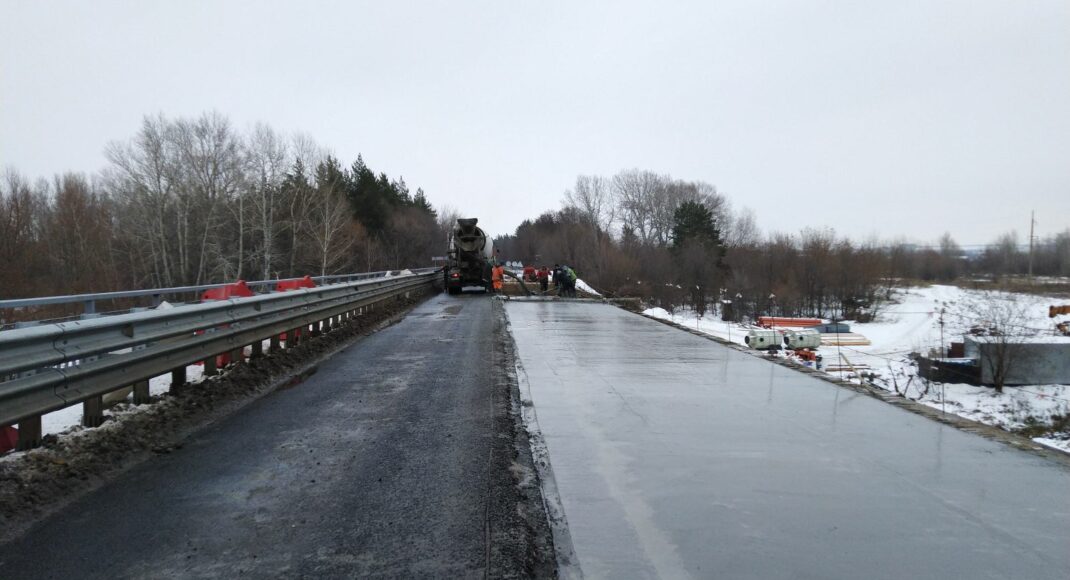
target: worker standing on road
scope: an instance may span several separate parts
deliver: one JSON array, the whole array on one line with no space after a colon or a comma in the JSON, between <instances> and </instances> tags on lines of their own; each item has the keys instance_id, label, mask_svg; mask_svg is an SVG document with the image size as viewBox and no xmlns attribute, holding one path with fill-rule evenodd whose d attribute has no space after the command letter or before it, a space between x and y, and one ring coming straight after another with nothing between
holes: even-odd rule
<instances>
[{"instance_id":1,"label":"worker standing on road","mask_svg":"<svg viewBox=\"0 0 1070 580\"><path fill-rule=\"evenodd\" d=\"M504 266L499 263L492 268L492 285L494 293L500 293L502 290L504 274Z\"/></svg>"},{"instance_id":2,"label":"worker standing on road","mask_svg":"<svg viewBox=\"0 0 1070 580\"><path fill-rule=\"evenodd\" d=\"M577 277L574 271L568 265L562 265L560 269L562 283L558 294L567 297L576 297L575 286Z\"/></svg>"},{"instance_id":3,"label":"worker standing on road","mask_svg":"<svg viewBox=\"0 0 1070 580\"><path fill-rule=\"evenodd\" d=\"M541 292L544 294L548 291L549 277L549 271L545 265L540 267L537 273L537 279L540 285Z\"/></svg>"}]
</instances>

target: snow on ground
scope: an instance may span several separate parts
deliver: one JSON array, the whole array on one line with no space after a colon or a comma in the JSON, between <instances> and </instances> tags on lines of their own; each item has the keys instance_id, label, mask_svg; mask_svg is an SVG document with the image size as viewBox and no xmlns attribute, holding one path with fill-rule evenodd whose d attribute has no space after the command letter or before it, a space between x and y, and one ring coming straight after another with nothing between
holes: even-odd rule
<instances>
[{"instance_id":1,"label":"snow on ground","mask_svg":"<svg viewBox=\"0 0 1070 580\"><path fill-rule=\"evenodd\" d=\"M81 426L83 404L77 404L72 406L49 413L42 416L42 435L55 434L60 434L74 427ZM163 394L169 391L171 378L170 373L154 377L149 381L150 395L155 396ZM202 364L193 364L186 367L187 383L199 383L204 380L204 370ZM269 347L270 340L263 340L263 346L266 351ZM246 346L245 351L246 356L251 355L251 347ZM136 406L140 408L145 406Z\"/></svg>"},{"instance_id":2,"label":"snow on ground","mask_svg":"<svg viewBox=\"0 0 1070 580\"><path fill-rule=\"evenodd\" d=\"M576 279L576 288L580 290L596 296L602 296L599 292L590 286L582 279Z\"/></svg>"},{"instance_id":3,"label":"snow on ground","mask_svg":"<svg viewBox=\"0 0 1070 580\"><path fill-rule=\"evenodd\" d=\"M943 324L943 343L960 342L970 323L969 303L980 298L981 292L950 286L933 285L929 287L904 288L894 291L894 302L883 307L874 322L864 323L849 322L852 331L863 335L873 343L867 346L825 346L820 349L824 365L839 363L845 366L854 366L873 385L890 391L895 390L923 404L1010 431L1052 424L1053 418L1070 415L1070 385L1035 385L1005 388L1002 394L991 388L959 384L928 384L917 375L917 367L908 356L912 352L926 353L941 346L941 320ZM652 308L643 313L663 319L742 345L747 332L752 326L724 322L711 312L701 318L688 310L670 313L663 308ZM1016 293L1027 315L1021 323L1022 331L1040 335L1049 334L1053 325L1047 314L1051 298ZM1070 452L1070 431L1033 438L1036 442ZM843 378L861 380L855 373L845 372Z\"/></svg>"}]
</instances>

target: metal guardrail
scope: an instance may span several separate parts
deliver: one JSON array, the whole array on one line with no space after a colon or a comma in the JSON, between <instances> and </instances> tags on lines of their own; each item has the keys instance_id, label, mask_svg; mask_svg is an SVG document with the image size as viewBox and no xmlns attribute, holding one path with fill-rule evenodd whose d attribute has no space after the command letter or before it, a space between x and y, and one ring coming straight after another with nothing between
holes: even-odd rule
<instances>
[{"instance_id":1,"label":"metal guardrail","mask_svg":"<svg viewBox=\"0 0 1070 580\"><path fill-rule=\"evenodd\" d=\"M82 402L99 414L101 396L121 388L142 383L146 395L148 379L172 372L184 377L186 366L202 360L214 370L216 356L252 345L254 356L261 354L263 340L270 339L274 348L283 332L299 339L296 329L329 328L375 303L429 286L440 278L436 269L408 274L239 298L181 306L168 309L136 312L0 331L0 426L19 423L20 447L33 446L33 438L40 439L40 415Z\"/></svg>"},{"instance_id":2,"label":"metal guardrail","mask_svg":"<svg viewBox=\"0 0 1070 580\"><path fill-rule=\"evenodd\" d=\"M196 296L208 290L227 286L231 283L213 284L112 292L0 300L0 311L7 309L20 309L51 305L83 304L83 315L92 315L97 313L97 303L124 299L149 297L153 298L151 306L156 307L165 296L179 296L185 294ZM400 271L397 270L364 273L318 276L311 279L319 284L333 284L387 277ZM296 279L290 278L245 282L248 287L270 292L274 290L279 282ZM407 270L415 274L440 270L438 267Z\"/></svg>"}]
</instances>

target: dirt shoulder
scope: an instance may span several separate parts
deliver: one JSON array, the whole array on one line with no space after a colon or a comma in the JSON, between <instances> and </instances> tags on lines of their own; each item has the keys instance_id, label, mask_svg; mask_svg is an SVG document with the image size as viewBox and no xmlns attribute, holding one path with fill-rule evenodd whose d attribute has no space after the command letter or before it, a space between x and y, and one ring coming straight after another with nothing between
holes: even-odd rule
<instances>
[{"instance_id":1,"label":"dirt shoulder","mask_svg":"<svg viewBox=\"0 0 1070 580\"><path fill-rule=\"evenodd\" d=\"M495 344L492 358L496 384L494 404L496 438L491 460L491 477L488 506L488 578L557 578L557 573L553 539L544 501L539 472L536 467L528 432L524 425L521 399L516 368L516 351L502 303L495 300Z\"/></svg>"}]
</instances>

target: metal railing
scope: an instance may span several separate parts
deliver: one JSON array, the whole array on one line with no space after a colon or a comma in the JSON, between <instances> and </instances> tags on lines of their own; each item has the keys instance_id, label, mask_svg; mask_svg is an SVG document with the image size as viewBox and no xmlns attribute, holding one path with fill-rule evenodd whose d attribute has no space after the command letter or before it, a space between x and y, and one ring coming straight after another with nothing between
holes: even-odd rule
<instances>
[{"instance_id":1,"label":"metal railing","mask_svg":"<svg viewBox=\"0 0 1070 580\"><path fill-rule=\"evenodd\" d=\"M143 298L150 298L146 307L156 307L167 297L187 297L195 302L204 291L229 286L230 282L200 285L124 291L0 300L0 321L4 312L46 306L69 305L82 305L81 318L89 318L98 314L98 303ZM403 271L390 270L384 271L310 277L318 284L332 284L388 277L399 274ZM247 287L264 292L273 292L280 282L298 280L302 278L289 278L245 282ZM406 270L415 274L440 270L438 267ZM30 325L38 323L38 321L20 321L16 325ZM77 316L67 316L72 319Z\"/></svg>"},{"instance_id":2,"label":"metal railing","mask_svg":"<svg viewBox=\"0 0 1070 580\"><path fill-rule=\"evenodd\" d=\"M263 355L263 340L270 340L269 351L281 347L281 334L287 334L286 348L294 345L309 331L327 330L363 312L379 302L428 287L439 279L439 270L429 269L401 275L379 276L365 280L176 307L25 327L0 332L0 426L19 424L19 448L33 447L40 439L40 415L79 403L85 403L85 421L102 417L102 397L106 394L133 385L136 402L148 402L148 379L171 372L175 382L185 383L185 366L204 360L206 374L215 374L217 355L242 352L245 346L252 346L252 358Z\"/></svg>"}]
</instances>

